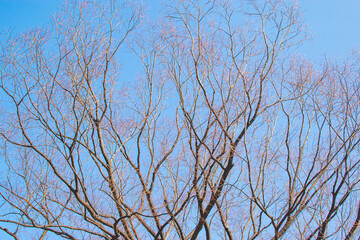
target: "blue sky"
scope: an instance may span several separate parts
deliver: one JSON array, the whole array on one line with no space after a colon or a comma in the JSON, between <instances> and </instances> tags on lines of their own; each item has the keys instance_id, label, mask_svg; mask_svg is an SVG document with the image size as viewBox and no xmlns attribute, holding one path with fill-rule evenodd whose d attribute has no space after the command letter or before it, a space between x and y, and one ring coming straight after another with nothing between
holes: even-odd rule
<instances>
[{"instance_id":1,"label":"blue sky","mask_svg":"<svg viewBox=\"0 0 360 240\"><path fill-rule=\"evenodd\" d=\"M309 43L305 45L304 52L311 57L320 58L323 54L327 54L330 57L339 58L343 58L354 48L360 49L360 0L304 0L299 3L304 12L304 18L310 29L313 35L313 40Z\"/></svg>"},{"instance_id":2,"label":"blue sky","mask_svg":"<svg viewBox=\"0 0 360 240\"><path fill-rule=\"evenodd\" d=\"M33 26L40 26L48 21L49 17L55 12L58 7L61 0L0 0L0 24L1 28L5 28L12 27L17 31L27 29Z\"/></svg>"},{"instance_id":3,"label":"blue sky","mask_svg":"<svg viewBox=\"0 0 360 240\"><path fill-rule=\"evenodd\" d=\"M315 60L322 58L325 54L332 58L344 58L354 48L360 49L360 33L359 29L360 21L360 0L303 0L298 2L304 13L304 19L311 31L313 36L313 40L303 46L298 50L302 53ZM0 29L12 27L16 33L35 26L40 26L48 21L50 16L55 12L59 5L64 0L0 0ZM148 0L144 0L145 3L150 5L155 2L158 4L159 0L154 1Z\"/></svg>"}]
</instances>

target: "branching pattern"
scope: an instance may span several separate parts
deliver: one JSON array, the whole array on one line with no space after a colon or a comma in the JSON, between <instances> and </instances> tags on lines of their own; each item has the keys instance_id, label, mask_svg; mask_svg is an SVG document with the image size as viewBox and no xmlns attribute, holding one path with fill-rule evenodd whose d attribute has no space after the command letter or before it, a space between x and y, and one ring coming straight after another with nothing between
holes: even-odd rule
<instances>
[{"instance_id":1,"label":"branching pattern","mask_svg":"<svg viewBox=\"0 0 360 240\"><path fill-rule=\"evenodd\" d=\"M326 62L320 70L307 59L294 56L292 49L308 38L297 4L284 0L241 1L233 4L224 0L178 0L164 8L163 14L155 24L146 21L141 8L128 1L74 1L68 3L52 22L49 29L37 29L2 41L0 60L1 135L0 230L16 240L32 235L36 239L218 239L351 239L359 237L360 203L358 193L360 177L360 114L359 110L360 90L360 55L356 52L345 62ZM124 74L121 64L129 57L137 57L138 69L130 75Z\"/></svg>"}]
</instances>

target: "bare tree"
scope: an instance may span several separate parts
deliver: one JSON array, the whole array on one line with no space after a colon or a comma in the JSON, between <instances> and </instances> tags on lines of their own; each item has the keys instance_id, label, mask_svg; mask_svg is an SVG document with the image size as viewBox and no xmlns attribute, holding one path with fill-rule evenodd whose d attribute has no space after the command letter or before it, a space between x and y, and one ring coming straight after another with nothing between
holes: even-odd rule
<instances>
[{"instance_id":1,"label":"bare tree","mask_svg":"<svg viewBox=\"0 0 360 240\"><path fill-rule=\"evenodd\" d=\"M9 38L1 44L1 94L2 120L0 125L2 166L0 189L0 230L15 239L31 236L35 239L53 239L57 236L66 239L347 239L359 237L360 203L358 192L360 177L359 141L359 54L355 52L346 62L326 61L322 68L317 68L309 60L293 55L293 49L308 37L297 4L289 1L246 1L240 4L217 0L180 0L164 7L164 13L154 24L144 19L141 8L128 2L112 1L69 2L53 21L49 29L36 30ZM120 68L134 53L139 69L132 73Z\"/></svg>"}]
</instances>

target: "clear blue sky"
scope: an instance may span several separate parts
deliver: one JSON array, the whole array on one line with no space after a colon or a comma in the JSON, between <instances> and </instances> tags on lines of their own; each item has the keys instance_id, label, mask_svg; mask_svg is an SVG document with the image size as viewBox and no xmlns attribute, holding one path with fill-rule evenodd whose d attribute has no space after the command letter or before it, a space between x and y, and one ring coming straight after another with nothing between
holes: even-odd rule
<instances>
[{"instance_id":1,"label":"clear blue sky","mask_svg":"<svg viewBox=\"0 0 360 240\"><path fill-rule=\"evenodd\" d=\"M304 20L308 24L313 35L313 40L298 51L307 55L315 60L317 60L326 54L330 57L343 58L351 49L356 48L360 49L360 33L359 29L360 19L360 0L301 0L299 3L304 12ZM0 0L0 28L6 28L13 27L16 32L46 23L51 15L55 12L61 2L65 0ZM152 4L152 2L158 3L160 0L144 0L145 3Z\"/></svg>"},{"instance_id":2,"label":"clear blue sky","mask_svg":"<svg viewBox=\"0 0 360 240\"><path fill-rule=\"evenodd\" d=\"M27 29L33 26L40 26L48 21L50 16L58 9L59 3L64 2L61 0L0 0L0 26L3 28L14 27L16 31Z\"/></svg>"},{"instance_id":3,"label":"clear blue sky","mask_svg":"<svg viewBox=\"0 0 360 240\"><path fill-rule=\"evenodd\" d=\"M313 35L313 39L310 44L305 44L304 52L309 56L317 58L326 53L330 57L343 58L354 48L360 49L360 0L304 0L300 1L300 4L304 12L304 18L307 23L308 24Z\"/></svg>"}]
</instances>

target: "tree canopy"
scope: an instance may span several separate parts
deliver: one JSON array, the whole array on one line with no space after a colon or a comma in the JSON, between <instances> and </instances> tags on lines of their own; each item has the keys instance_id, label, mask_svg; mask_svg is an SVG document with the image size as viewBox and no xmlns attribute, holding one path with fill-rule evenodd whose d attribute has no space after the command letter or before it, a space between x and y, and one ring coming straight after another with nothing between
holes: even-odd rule
<instances>
[{"instance_id":1,"label":"tree canopy","mask_svg":"<svg viewBox=\"0 0 360 240\"><path fill-rule=\"evenodd\" d=\"M360 201L358 194L360 175L359 143L360 117L359 53L355 51L346 61L325 60L321 66L315 65L310 59L294 54L294 49L309 37L300 10L296 2L285 0L231 1L221 0L177 0L164 6L161 15L155 20L145 17L142 6L135 2L110 0L102 1L69 1L47 27L15 35L10 34L1 42L0 63L1 74L0 93L1 102L0 141L1 162L0 185L0 231L14 239L277 239L350 239L359 237Z\"/></svg>"}]
</instances>

